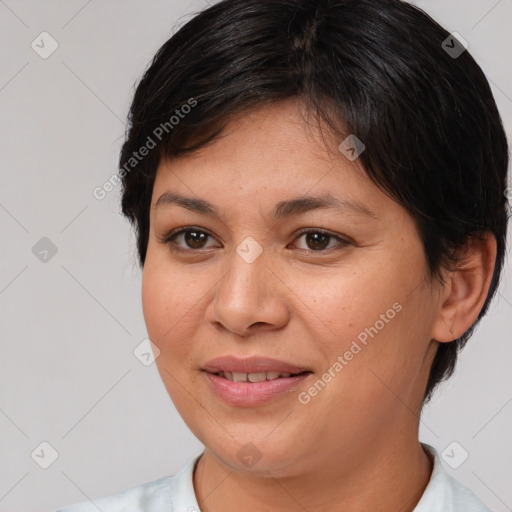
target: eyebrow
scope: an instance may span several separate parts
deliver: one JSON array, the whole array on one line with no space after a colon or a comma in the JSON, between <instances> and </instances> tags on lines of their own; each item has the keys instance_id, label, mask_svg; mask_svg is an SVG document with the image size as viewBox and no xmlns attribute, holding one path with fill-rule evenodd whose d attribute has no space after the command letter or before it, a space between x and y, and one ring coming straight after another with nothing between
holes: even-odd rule
<instances>
[{"instance_id":1,"label":"eyebrow","mask_svg":"<svg viewBox=\"0 0 512 512\"><path fill-rule=\"evenodd\" d=\"M295 215L299 215L317 209L322 209L335 208L342 211L348 211L373 218L378 220L378 216L366 206L358 201L335 197L327 193L317 196L301 196L282 201L276 204L270 215L273 220L280 220ZM166 192L161 195L155 203L155 207L159 208L165 205L175 204L191 211L202 214L211 215L218 218L222 218L222 213L216 206L204 199L183 196L172 192Z\"/></svg>"}]
</instances>

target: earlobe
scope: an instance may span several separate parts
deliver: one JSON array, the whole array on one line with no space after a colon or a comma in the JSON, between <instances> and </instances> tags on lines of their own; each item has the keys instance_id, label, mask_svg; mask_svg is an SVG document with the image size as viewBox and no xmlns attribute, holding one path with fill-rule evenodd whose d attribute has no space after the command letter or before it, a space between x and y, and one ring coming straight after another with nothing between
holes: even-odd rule
<instances>
[{"instance_id":1,"label":"earlobe","mask_svg":"<svg viewBox=\"0 0 512 512\"><path fill-rule=\"evenodd\" d=\"M457 268L447 273L445 285L439 295L438 315L432 331L432 338L439 342L450 342L460 337L476 320L486 300L494 269L497 248L496 239L491 233L484 233L481 237L470 239L462 254Z\"/></svg>"}]
</instances>

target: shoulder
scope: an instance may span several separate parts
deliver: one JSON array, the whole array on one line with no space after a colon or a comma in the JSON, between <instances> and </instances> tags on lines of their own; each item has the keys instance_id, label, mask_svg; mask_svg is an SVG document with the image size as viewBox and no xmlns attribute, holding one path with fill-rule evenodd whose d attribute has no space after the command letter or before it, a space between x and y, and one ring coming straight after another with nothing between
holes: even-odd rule
<instances>
[{"instance_id":1,"label":"shoulder","mask_svg":"<svg viewBox=\"0 0 512 512\"><path fill-rule=\"evenodd\" d=\"M172 477L168 476L156 480L141 484L118 493L96 499L93 501L85 501L54 511L55 512L98 512L99 509L105 512L150 512L163 510L170 505L171 499Z\"/></svg>"},{"instance_id":2,"label":"shoulder","mask_svg":"<svg viewBox=\"0 0 512 512\"><path fill-rule=\"evenodd\" d=\"M199 510L193 486L193 473L201 454L190 459L175 476L167 476L135 486L118 493L92 500L84 501L52 512L98 512L99 509L103 512L177 512Z\"/></svg>"},{"instance_id":3,"label":"shoulder","mask_svg":"<svg viewBox=\"0 0 512 512\"><path fill-rule=\"evenodd\" d=\"M430 453L434 460L434 465L430 481L414 511L415 512L492 512L475 494L448 474L443 467L439 456L434 448L426 444L422 444L425 450Z\"/></svg>"}]
</instances>

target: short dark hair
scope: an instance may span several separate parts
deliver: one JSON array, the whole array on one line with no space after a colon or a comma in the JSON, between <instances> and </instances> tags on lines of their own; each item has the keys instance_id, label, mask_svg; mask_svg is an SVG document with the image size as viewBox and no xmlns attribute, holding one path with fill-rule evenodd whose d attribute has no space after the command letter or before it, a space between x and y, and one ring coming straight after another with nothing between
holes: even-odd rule
<instances>
[{"instance_id":1,"label":"short dark hair","mask_svg":"<svg viewBox=\"0 0 512 512\"><path fill-rule=\"evenodd\" d=\"M129 125L120 156L120 174L123 186L122 211L136 230L140 266L144 266L149 234L149 212L156 169L162 157L176 158L191 152L214 140L233 115L295 96L335 133L354 133L367 147L359 158L370 179L412 215L422 240L431 278L441 276L441 269L457 263L456 251L471 239L489 231L497 240L497 254L491 285L478 319L461 337L449 343L439 343L424 395L427 402L438 383L452 375L458 354L485 313L497 288L505 254L508 213L505 194L509 146L487 78L467 50L424 11L399 0L222 0L188 20L158 51L136 89L129 115ZM142 158L137 153L143 146L154 148ZM460 56L448 51L455 46Z\"/></svg>"}]
</instances>

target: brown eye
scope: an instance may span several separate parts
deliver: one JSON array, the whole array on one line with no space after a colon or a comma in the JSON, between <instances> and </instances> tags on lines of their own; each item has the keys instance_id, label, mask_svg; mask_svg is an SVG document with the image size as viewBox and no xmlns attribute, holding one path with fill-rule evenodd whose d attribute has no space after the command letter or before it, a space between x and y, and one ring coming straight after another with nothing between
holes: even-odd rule
<instances>
[{"instance_id":1,"label":"brown eye","mask_svg":"<svg viewBox=\"0 0 512 512\"><path fill-rule=\"evenodd\" d=\"M306 247L301 248L307 251L313 251L328 252L332 249L341 248L349 244L349 242L331 233L319 230L310 230L301 233L297 240L304 238ZM338 242L332 246L332 241Z\"/></svg>"},{"instance_id":2,"label":"brown eye","mask_svg":"<svg viewBox=\"0 0 512 512\"><path fill-rule=\"evenodd\" d=\"M204 231L192 227L173 231L161 239L161 242L168 245L172 249L178 251L190 251L203 249L210 247L205 245L211 236L211 235Z\"/></svg>"},{"instance_id":3,"label":"brown eye","mask_svg":"<svg viewBox=\"0 0 512 512\"><path fill-rule=\"evenodd\" d=\"M305 234L305 239L308 246L309 247L314 250L320 250L324 249L328 246L329 242L330 236L323 233L314 232L310 232Z\"/></svg>"},{"instance_id":4,"label":"brown eye","mask_svg":"<svg viewBox=\"0 0 512 512\"><path fill-rule=\"evenodd\" d=\"M199 231L184 231L184 237L185 243L190 247L195 249L202 248L205 241L209 235L203 232Z\"/></svg>"},{"instance_id":5,"label":"brown eye","mask_svg":"<svg viewBox=\"0 0 512 512\"><path fill-rule=\"evenodd\" d=\"M189 227L175 230L160 239L161 242L169 246L172 251L191 252L211 248L216 246L207 246L208 239L213 238L210 234L203 230L197 229L193 227ZM309 229L300 233L296 240L303 238L305 241L305 247L298 247L304 251L315 252L323 252L327 253L332 250L341 249L351 243L342 238L331 233L316 229Z\"/></svg>"}]
</instances>

